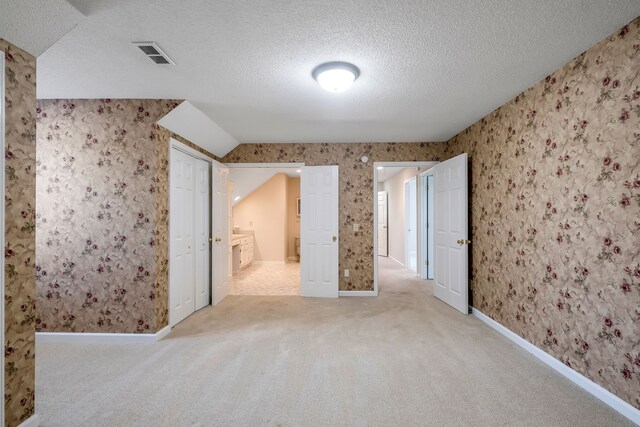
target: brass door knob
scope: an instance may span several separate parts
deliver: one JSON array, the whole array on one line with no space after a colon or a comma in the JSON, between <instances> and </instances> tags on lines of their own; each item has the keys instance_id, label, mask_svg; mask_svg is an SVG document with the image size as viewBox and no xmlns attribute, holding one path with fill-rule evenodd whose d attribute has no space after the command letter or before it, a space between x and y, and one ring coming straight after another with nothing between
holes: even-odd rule
<instances>
[{"instance_id":1,"label":"brass door knob","mask_svg":"<svg viewBox=\"0 0 640 427\"><path fill-rule=\"evenodd\" d=\"M333 242L336 242L337 240L337 236L334 235L332 238Z\"/></svg>"},{"instance_id":2,"label":"brass door knob","mask_svg":"<svg viewBox=\"0 0 640 427\"><path fill-rule=\"evenodd\" d=\"M461 246L465 244L471 244L471 240L461 239L460 239L456 241L458 245L459 244Z\"/></svg>"}]
</instances>

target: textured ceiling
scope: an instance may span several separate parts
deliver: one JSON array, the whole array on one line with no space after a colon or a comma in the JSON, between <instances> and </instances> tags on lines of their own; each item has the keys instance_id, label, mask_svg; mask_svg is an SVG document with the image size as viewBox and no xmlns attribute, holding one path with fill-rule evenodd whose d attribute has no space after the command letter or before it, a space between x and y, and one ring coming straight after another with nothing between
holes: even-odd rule
<instances>
[{"instance_id":1,"label":"textured ceiling","mask_svg":"<svg viewBox=\"0 0 640 427\"><path fill-rule=\"evenodd\" d=\"M87 17L38 59L38 97L43 98L155 98L188 99L240 142L323 142L440 141L448 139L640 14L640 0L474 0L349 0L71 0L72 4ZM340 94L324 92L310 77L311 70L319 63L336 60L354 62L363 72L350 91ZM131 41L155 41L178 65L158 67L131 45Z\"/></svg>"},{"instance_id":2,"label":"textured ceiling","mask_svg":"<svg viewBox=\"0 0 640 427\"><path fill-rule=\"evenodd\" d=\"M48 48L83 19L83 15L66 0L0 0L0 37L10 42L35 56L40 55Z\"/></svg>"}]
</instances>

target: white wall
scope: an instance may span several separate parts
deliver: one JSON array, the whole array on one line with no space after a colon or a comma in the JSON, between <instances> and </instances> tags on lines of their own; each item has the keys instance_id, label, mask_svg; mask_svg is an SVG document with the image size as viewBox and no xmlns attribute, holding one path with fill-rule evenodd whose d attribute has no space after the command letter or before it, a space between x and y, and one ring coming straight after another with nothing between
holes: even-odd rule
<instances>
[{"instance_id":1,"label":"white wall","mask_svg":"<svg viewBox=\"0 0 640 427\"><path fill-rule=\"evenodd\" d=\"M233 224L243 230L252 230L254 234L254 261L287 262L287 238L288 234L287 223L287 176L282 173L278 173L255 191L243 199L233 207Z\"/></svg>"},{"instance_id":2,"label":"white wall","mask_svg":"<svg viewBox=\"0 0 640 427\"><path fill-rule=\"evenodd\" d=\"M414 167L410 168L405 168L384 182L382 188L388 192L388 222L389 244L389 256L404 265L406 261L405 258L405 193L404 182L414 177L419 173L417 168Z\"/></svg>"}]
</instances>

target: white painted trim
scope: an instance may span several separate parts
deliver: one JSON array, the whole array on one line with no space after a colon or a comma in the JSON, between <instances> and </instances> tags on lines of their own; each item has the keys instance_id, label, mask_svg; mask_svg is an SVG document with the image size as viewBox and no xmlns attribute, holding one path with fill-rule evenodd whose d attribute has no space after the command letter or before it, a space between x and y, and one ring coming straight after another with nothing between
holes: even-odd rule
<instances>
[{"instance_id":1,"label":"white painted trim","mask_svg":"<svg viewBox=\"0 0 640 427\"><path fill-rule=\"evenodd\" d=\"M36 332L36 338L37 343L151 343L156 342L163 338L171 331L171 327L167 326L154 334L117 333L77 333L55 332Z\"/></svg>"},{"instance_id":2,"label":"white painted trim","mask_svg":"<svg viewBox=\"0 0 640 427\"><path fill-rule=\"evenodd\" d=\"M291 168L298 167L302 167L306 165L303 163L288 163L285 162L281 163L227 163L223 165L229 168L282 168L291 167Z\"/></svg>"},{"instance_id":3,"label":"white painted trim","mask_svg":"<svg viewBox=\"0 0 640 427\"><path fill-rule=\"evenodd\" d=\"M288 262L286 260L284 261L255 261L255 260L251 262L257 265L284 265Z\"/></svg>"},{"instance_id":4,"label":"white painted trim","mask_svg":"<svg viewBox=\"0 0 640 427\"><path fill-rule=\"evenodd\" d=\"M405 268L405 265L401 262L393 257L389 256L387 257L392 260L404 268Z\"/></svg>"},{"instance_id":5,"label":"white painted trim","mask_svg":"<svg viewBox=\"0 0 640 427\"><path fill-rule=\"evenodd\" d=\"M374 260L373 264L374 272L374 291L377 295L379 294L378 273L378 233L377 227L378 215L377 209L378 177L378 167L431 167L439 163L438 161L400 161L396 162L373 162L373 215L374 224L373 231L373 248ZM418 240L418 248L421 242Z\"/></svg>"},{"instance_id":6,"label":"white painted trim","mask_svg":"<svg viewBox=\"0 0 640 427\"><path fill-rule=\"evenodd\" d=\"M375 291L339 291L339 297L373 297L378 296L378 292L374 290Z\"/></svg>"},{"instance_id":7,"label":"white painted trim","mask_svg":"<svg viewBox=\"0 0 640 427\"><path fill-rule=\"evenodd\" d=\"M4 154L5 151L5 86L5 55L4 51L0 50L0 145ZM5 174L5 157L3 154L0 159L0 198L2 202L2 206L0 209L0 247L5 247L5 182L4 178ZM0 342L4 350L5 344L5 323L4 312L5 290L5 258L3 255L0 259ZM0 365L2 368L0 374L0 384L3 396L5 391L5 364L4 351L0 351ZM0 425L5 425L4 402L0 407Z\"/></svg>"},{"instance_id":8,"label":"white painted trim","mask_svg":"<svg viewBox=\"0 0 640 427\"><path fill-rule=\"evenodd\" d=\"M39 415L35 414L29 418L21 423L18 427L39 427L40 423Z\"/></svg>"},{"instance_id":9,"label":"white painted trim","mask_svg":"<svg viewBox=\"0 0 640 427\"><path fill-rule=\"evenodd\" d=\"M159 341L170 333L172 328L168 325L167 325L159 331L155 333L156 339L157 337L156 341Z\"/></svg>"},{"instance_id":10,"label":"white painted trim","mask_svg":"<svg viewBox=\"0 0 640 427\"><path fill-rule=\"evenodd\" d=\"M170 138L170 149L174 148L187 154L193 157L207 161L211 163L215 162L215 159L190 147L183 143L173 138Z\"/></svg>"},{"instance_id":11,"label":"white painted trim","mask_svg":"<svg viewBox=\"0 0 640 427\"><path fill-rule=\"evenodd\" d=\"M634 423L640 425L640 411L610 392L566 365L557 359L531 343L475 308L470 307L473 315L481 321L507 338L522 348L566 378L604 403Z\"/></svg>"}]
</instances>

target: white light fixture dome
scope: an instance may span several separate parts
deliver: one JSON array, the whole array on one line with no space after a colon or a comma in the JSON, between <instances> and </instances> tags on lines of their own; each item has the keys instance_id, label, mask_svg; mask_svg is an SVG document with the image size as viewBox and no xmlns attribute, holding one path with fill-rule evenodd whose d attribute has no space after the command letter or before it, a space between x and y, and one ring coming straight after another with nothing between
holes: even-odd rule
<instances>
[{"instance_id":1,"label":"white light fixture dome","mask_svg":"<svg viewBox=\"0 0 640 427\"><path fill-rule=\"evenodd\" d=\"M360 70L355 65L345 62L329 62L317 66L312 72L312 76L320 85L324 89L331 92L338 93L346 91L359 76Z\"/></svg>"}]
</instances>

